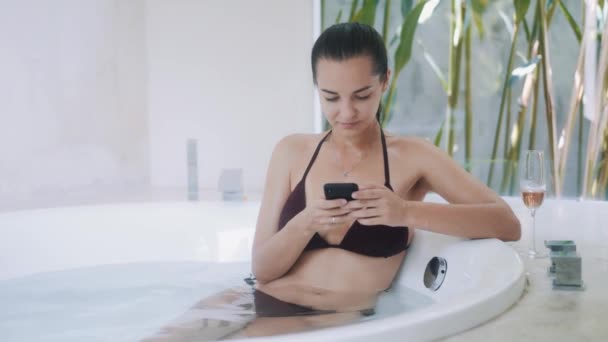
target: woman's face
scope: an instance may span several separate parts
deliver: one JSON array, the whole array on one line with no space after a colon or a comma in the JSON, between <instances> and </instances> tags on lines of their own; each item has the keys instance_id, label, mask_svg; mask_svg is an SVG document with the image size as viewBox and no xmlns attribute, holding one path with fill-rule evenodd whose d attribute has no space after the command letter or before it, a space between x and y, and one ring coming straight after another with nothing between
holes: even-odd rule
<instances>
[{"instance_id":1,"label":"woman's face","mask_svg":"<svg viewBox=\"0 0 608 342\"><path fill-rule=\"evenodd\" d=\"M361 56L339 61L321 58L317 64L317 83L322 111L333 128L349 135L359 133L371 124L375 124L376 116L383 92L386 91L390 70L384 83L379 75L374 75L372 60L369 56Z\"/></svg>"}]
</instances>

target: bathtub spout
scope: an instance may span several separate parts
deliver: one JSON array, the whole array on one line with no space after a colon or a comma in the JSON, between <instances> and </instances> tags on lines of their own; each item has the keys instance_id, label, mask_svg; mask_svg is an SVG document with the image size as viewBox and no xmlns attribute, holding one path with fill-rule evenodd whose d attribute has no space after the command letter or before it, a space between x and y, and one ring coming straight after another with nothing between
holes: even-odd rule
<instances>
[{"instance_id":1,"label":"bathtub spout","mask_svg":"<svg viewBox=\"0 0 608 342\"><path fill-rule=\"evenodd\" d=\"M241 168L236 168L234 169L222 169L220 177L218 183L218 189L222 194L222 199L225 201L240 201L244 200L242 175L243 173Z\"/></svg>"},{"instance_id":2,"label":"bathtub spout","mask_svg":"<svg viewBox=\"0 0 608 342\"><path fill-rule=\"evenodd\" d=\"M198 201L199 197L198 184L198 172L197 139L188 139L187 142L187 196L189 201Z\"/></svg>"}]
</instances>

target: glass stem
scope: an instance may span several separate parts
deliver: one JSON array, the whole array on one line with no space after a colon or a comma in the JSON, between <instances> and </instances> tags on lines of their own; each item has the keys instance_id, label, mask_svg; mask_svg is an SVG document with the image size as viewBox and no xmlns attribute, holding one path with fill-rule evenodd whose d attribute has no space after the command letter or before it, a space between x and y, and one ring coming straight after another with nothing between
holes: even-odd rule
<instances>
[{"instance_id":1,"label":"glass stem","mask_svg":"<svg viewBox=\"0 0 608 342\"><path fill-rule=\"evenodd\" d=\"M537 254L536 245L535 223L535 216L536 210L534 207L532 210L531 208L532 225L532 229L531 246L531 250L534 255L536 255Z\"/></svg>"}]
</instances>

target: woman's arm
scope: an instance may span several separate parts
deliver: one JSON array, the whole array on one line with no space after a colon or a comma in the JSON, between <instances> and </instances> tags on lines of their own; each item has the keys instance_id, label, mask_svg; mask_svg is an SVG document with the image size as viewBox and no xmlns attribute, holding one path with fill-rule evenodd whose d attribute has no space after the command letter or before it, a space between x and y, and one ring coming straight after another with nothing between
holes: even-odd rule
<instances>
[{"instance_id":1,"label":"woman's arm","mask_svg":"<svg viewBox=\"0 0 608 342\"><path fill-rule=\"evenodd\" d=\"M521 234L520 223L508 205L493 191L467 172L451 158L433 145L421 139L409 139L400 141L399 152L407 156L409 167L415 167L419 180L416 186L425 191L434 191L447 200L449 204L432 203L406 200L381 185L364 185L353 196L356 200L347 205L352 211L350 215L365 225L373 225L382 224L394 226L407 226L452 235L471 238L497 238L507 241L519 240Z\"/></svg>"},{"instance_id":2,"label":"woman's arm","mask_svg":"<svg viewBox=\"0 0 608 342\"><path fill-rule=\"evenodd\" d=\"M317 200L294 217L278 232L278 223L281 211L291 191L290 180L290 158L301 157L301 153L296 153L292 151L301 151L303 147L297 136L290 136L280 141L273 152L267 173L264 193L257 222L252 251L252 270L258 282L265 283L283 276L295 263L316 231L338 227L348 221L348 210L344 208L346 200ZM338 216L333 222L329 219L333 216Z\"/></svg>"},{"instance_id":3,"label":"woman's arm","mask_svg":"<svg viewBox=\"0 0 608 342\"><path fill-rule=\"evenodd\" d=\"M492 237L507 241L519 240L521 235L520 222L505 201L492 190L465 170L444 152L428 142L421 139L412 140L417 151L416 158L421 175L421 185L443 197L450 204L445 204L422 202L405 202L405 211L407 224L432 231L471 238L485 238Z\"/></svg>"},{"instance_id":4,"label":"woman's arm","mask_svg":"<svg viewBox=\"0 0 608 342\"><path fill-rule=\"evenodd\" d=\"M289 136L279 141L272 154L267 172L264 191L255 231L252 253L252 270L258 282L264 283L275 279L286 273L295 262L314 233L299 224L294 217L284 228L277 232L277 227L281 211L291 191L290 180L290 144L292 144L293 136Z\"/></svg>"}]
</instances>

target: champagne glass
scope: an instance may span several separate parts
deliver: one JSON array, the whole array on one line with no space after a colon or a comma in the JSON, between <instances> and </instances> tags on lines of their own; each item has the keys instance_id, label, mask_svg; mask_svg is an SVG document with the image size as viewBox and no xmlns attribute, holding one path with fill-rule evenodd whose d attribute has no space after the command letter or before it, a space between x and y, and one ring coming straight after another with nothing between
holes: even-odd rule
<instances>
[{"instance_id":1,"label":"champagne glass","mask_svg":"<svg viewBox=\"0 0 608 342\"><path fill-rule=\"evenodd\" d=\"M528 252L529 258L539 258L543 257L536 248L536 240L535 215L538 208L542 205L546 189L544 165L544 155L543 151L537 150L527 150L524 154L521 166L520 177L520 189L523 201L526 206L529 210L532 218L532 225L531 240Z\"/></svg>"}]
</instances>

